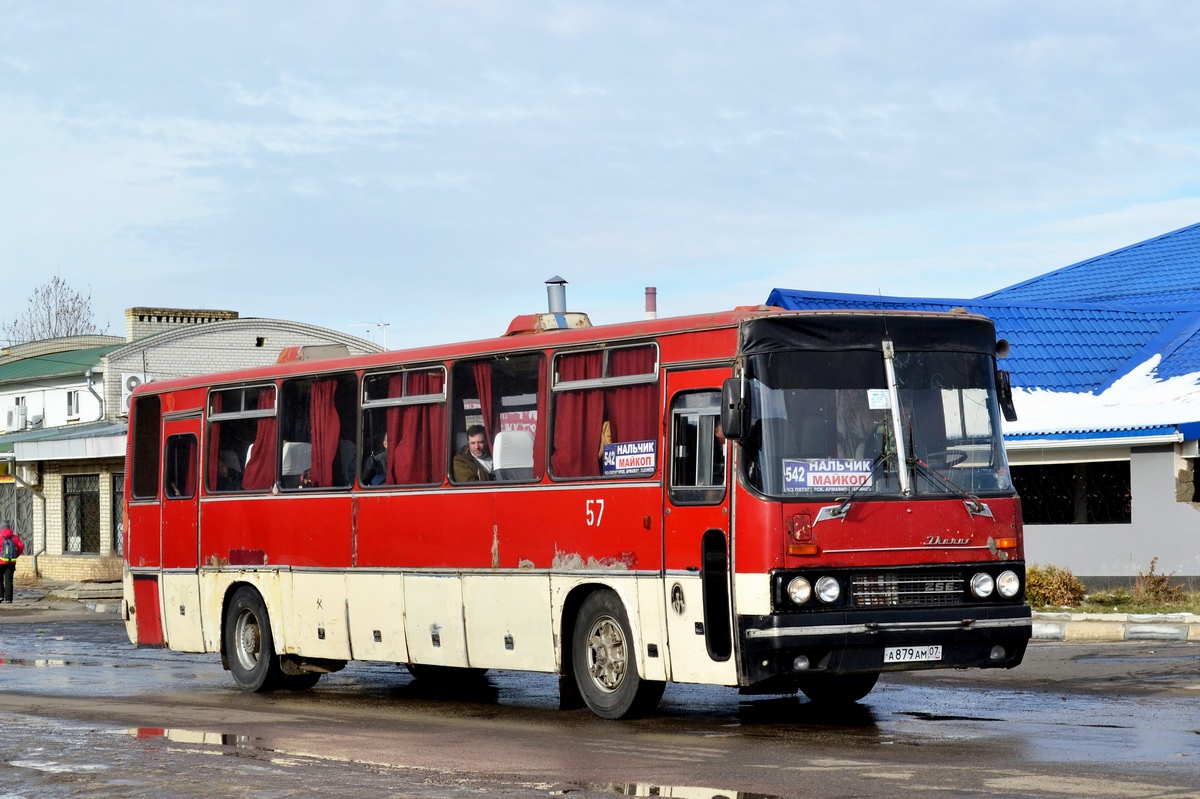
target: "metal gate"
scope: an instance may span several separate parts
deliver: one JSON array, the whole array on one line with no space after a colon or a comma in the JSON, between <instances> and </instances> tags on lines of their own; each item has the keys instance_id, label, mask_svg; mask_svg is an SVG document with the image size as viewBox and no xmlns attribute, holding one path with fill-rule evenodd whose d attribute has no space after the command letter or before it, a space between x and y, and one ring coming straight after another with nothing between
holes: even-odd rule
<instances>
[{"instance_id":1,"label":"metal gate","mask_svg":"<svg viewBox=\"0 0 1200 799\"><path fill-rule=\"evenodd\" d=\"M27 548L32 548L33 542L33 495L30 490L21 488L16 482L0 483L0 524L7 525L16 531L26 543Z\"/></svg>"}]
</instances>

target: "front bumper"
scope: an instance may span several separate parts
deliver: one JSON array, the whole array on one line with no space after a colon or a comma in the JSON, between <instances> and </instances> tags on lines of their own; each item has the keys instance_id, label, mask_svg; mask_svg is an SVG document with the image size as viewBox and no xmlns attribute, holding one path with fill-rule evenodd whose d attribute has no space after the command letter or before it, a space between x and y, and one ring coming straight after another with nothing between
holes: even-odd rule
<instances>
[{"instance_id":1,"label":"front bumper","mask_svg":"<svg viewBox=\"0 0 1200 799\"><path fill-rule=\"evenodd\" d=\"M743 686L799 678L806 674L896 671L943 668L1012 668L1020 664L1032 633L1032 615L1028 604L911 609L863 610L745 616L738 617ZM895 646L924 647L935 644L943 646L941 660L897 663L884 663L884 648ZM803 656L809 667L796 669L797 658Z\"/></svg>"}]
</instances>

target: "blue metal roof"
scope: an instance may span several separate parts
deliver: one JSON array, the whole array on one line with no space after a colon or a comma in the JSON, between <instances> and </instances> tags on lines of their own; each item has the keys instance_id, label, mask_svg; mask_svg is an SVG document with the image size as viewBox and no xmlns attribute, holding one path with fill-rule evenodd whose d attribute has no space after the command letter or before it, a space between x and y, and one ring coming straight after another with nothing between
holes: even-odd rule
<instances>
[{"instance_id":1,"label":"blue metal roof","mask_svg":"<svg viewBox=\"0 0 1200 799\"><path fill-rule=\"evenodd\" d=\"M1200 224L1195 224L1157 237L1079 262L982 296L980 300L999 300L1017 303L1048 303L1063 302L1162 308L1169 306L1187 306L1200 309Z\"/></svg>"},{"instance_id":2,"label":"blue metal roof","mask_svg":"<svg viewBox=\"0 0 1200 799\"><path fill-rule=\"evenodd\" d=\"M1017 387L1076 393L1101 393L1132 370L1156 356L1160 359L1154 376L1160 380L1200 373L1200 223L1038 276L971 300L891 297L775 289L766 302L788 309L917 310L944 311L959 307L993 319L999 335L1011 343L1011 354L1004 363ZM1168 407L1163 409L1165 427L1018 434L1008 437L1016 440L1060 437L1064 440L1165 434L1177 430L1188 440L1200 439L1200 421L1177 425Z\"/></svg>"}]
</instances>

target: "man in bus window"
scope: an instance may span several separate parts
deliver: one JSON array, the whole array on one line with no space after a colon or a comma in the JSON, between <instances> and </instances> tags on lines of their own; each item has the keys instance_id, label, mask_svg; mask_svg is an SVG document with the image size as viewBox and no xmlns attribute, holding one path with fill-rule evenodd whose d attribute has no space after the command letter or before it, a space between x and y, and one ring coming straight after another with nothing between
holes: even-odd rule
<instances>
[{"instance_id":1,"label":"man in bus window","mask_svg":"<svg viewBox=\"0 0 1200 799\"><path fill-rule=\"evenodd\" d=\"M485 428L481 425L473 425L467 428L467 444L453 457L453 477L455 482L465 482L488 481L492 479L492 467L493 463L487 445Z\"/></svg>"},{"instance_id":2,"label":"man in bus window","mask_svg":"<svg viewBox=\"0 0 1200 799\"><path fill-rule=\"evenodd\" d=\"M371 452L364 461L362 469L362 484L372 486L382 485L386 479L388 438L385 431L378 447Z\"/></svg>"}]
</instances>

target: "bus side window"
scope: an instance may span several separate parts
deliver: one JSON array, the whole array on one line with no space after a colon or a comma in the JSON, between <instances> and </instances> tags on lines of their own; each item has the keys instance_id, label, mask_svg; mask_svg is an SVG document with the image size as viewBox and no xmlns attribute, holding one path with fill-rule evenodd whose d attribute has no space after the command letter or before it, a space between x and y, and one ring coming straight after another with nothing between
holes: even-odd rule
<instances>
[{"instance_id":1,"label":"bus side window","mask_svg":"<svg viewBox=\"0 0 1200 799\"><path fill-rule=\"evenodd\" d=\"M473 483L477 477L509 482L528 482L540 480L544 472L544 425L540 424L539 411L545 404L544 360L540 353L457 363L453 370L454 399L452 480L458 483ZM468 447L469 432L483 436L483 455L472 455ZM481 471L476 464L481 464L486 471Z\"/></svg>"},{"instance_id":2,"label":"bus side window","mask_svg":"<svg viewBox=\"0 0 1200 799\"><path fill-rule=\"evenodd\" d=\"M725 440L720 428L720 394L714 392L694 392L677 396L672 405L670 484L671 500L677 504L706 504L720 501L724 494L726 481Z\"/></svg>"},{"instance_id":3,"label":"bus side window","mask_svg":"<svg viewBox=\"0 0 1200 799\"><path fill-rule=\"evenodd\" d=\"M196 437L190 434L168 436L165 449L164 466L164 494L169 499L189 499L195 496L198 481L196 472L198 444Z\"/></svg>"},{"instance_id":4,"label":"bus side window","mask_svg":"<svg viewBox=\"0 0 1200 799\"><path fill-rule=\"evenodd\" d=\"M131 495L133 499L155 499L158 495L159 462L161 437L161 401L158 395L138 397L133 406L132 432Z\"/></svg>"},{"instance_id":5,"label":"bus side window","mask_svg":"<svg viewBox=\"0 0 1200 799\"><path fill-rule=\"evenodd\" d=\"M259 385L211 391L209 396L208 411L208 432L205 456L205 487L208 492L270 490L275 484L277 442L276 390L274 385Z\"/></svg>"},{"instance_id":6,"label":"bus side window","mask_svg":"<svg viewBox=\"0 0 1200 799\"><path fill-rule=\"evenodd\" d=\"M282 385L280 415L281 439L280 466L280 487L284 489L307 488L345 488L352 485L356 461L355 426L357 380L354 373L288 380Z\"/></svg>"},{"instance_id":7,"label":"bus side window","mask_svg":"<svg viewBox=\"0 0 1200 799\"><path fill-rule=\"evenodd\" d=\"M359 484L366 487L396 485L421 485L440 484L444 478L445 460L446 378L444 366L409 368L402 371L367 375L363 378L361 439L363 452L359 465Z\"/></svg>"},{"instance_id":8,"label":"bus side window","mask_svg":"<svg viewBox=\"0 0 1200 799\"><path fill-rule=\"evenodd\" d=\"M558 354L554 363L554 410L551 467L555 477L647 477L657 472L659 463L658 442L659 432L658 351L654 344Z\"/></svg>"}]
</instances>

